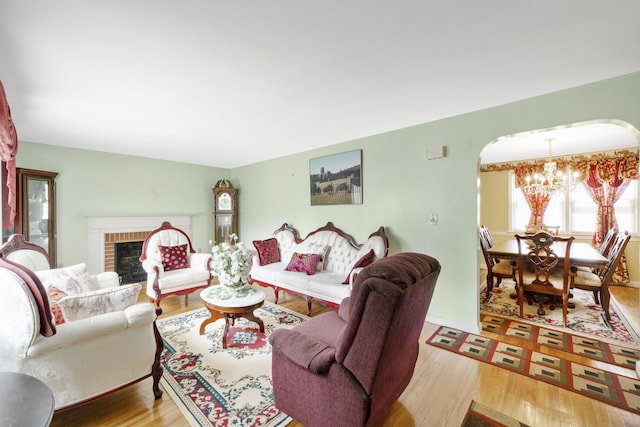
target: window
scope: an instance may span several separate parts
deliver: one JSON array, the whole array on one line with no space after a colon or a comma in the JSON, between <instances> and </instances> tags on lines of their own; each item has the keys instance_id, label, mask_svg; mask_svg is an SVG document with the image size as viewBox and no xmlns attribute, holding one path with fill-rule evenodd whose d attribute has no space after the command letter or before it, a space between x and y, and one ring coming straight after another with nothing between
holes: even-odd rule
<instances>
[{"instance_id":1,"label":"window","mask_svg":"<svg viewBox=\"0 0 640 427\"><path fill-rule=\"evenodd\" d=\"M553 195L545 212L543 223L550 225L559 225L561 232L574 233L593 233L595 229L597 206L580 183L573 190ZM620 230L627 230L631 233L638 233L638 180L632 180L621 197L615 204L616 216ZM515 174L509 172L510 228L514 231L524 231L529 221L530 209L520 189L515 188Z\"/></svg>"}]
</instances>

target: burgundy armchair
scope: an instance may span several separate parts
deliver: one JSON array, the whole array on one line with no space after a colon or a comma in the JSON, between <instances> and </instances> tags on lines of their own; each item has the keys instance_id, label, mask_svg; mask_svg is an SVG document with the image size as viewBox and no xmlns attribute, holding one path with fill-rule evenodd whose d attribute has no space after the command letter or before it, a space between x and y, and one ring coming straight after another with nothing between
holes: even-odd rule
<instances>
[{"instance_id":1,"label":"burgundy armchair","mask_svg":"<svg viewBox=\"0 0 640 427\"><path fill-rule=\"evenodd\" d=\"M273 388L276 407L307 427L322 426L369 426L378 424L409 383L412 377L419 350L419 339L441 267L437 260L427 255L407 252L381 259L366 267L357 275L351 296L343 300L338 311L321 314L289 330L277 329L268 337L273 348L272 366Z\"/></svg>"}]
</instances>

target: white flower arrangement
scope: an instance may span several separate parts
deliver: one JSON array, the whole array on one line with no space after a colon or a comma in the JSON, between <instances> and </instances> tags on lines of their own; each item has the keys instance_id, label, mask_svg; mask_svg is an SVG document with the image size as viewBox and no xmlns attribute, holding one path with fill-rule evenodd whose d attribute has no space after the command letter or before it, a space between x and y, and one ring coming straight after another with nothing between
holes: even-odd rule
<instances>
[{"instance_id":1,"label":"white flower arrangement","mask_svg":"<svg viewBox=\"0 0 640 427\"><path fill-rule=\"evenodd\" d=\"M230 235L230 243L223 242L212 247L213 258L212 265L212 271L218 278L220 284L228 287L239 288L249 284L249 275L252 263L252 259L256 252L255 250L248 248L243 242L237 242L237 236L235 233Z\"/></svg>"}]
</instances>

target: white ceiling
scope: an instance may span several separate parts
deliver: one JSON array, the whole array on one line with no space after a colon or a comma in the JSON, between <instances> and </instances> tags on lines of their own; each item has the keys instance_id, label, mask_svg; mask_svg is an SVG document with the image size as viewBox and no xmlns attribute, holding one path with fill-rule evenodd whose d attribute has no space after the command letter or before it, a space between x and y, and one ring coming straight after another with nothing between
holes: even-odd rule
<instances>
[{"instance_id":1,"label":"white ceiling","mask_svg":"<svg viewBox=\"0 0 640 427\"><path fill-rule=\"evenodd\" d=\"M407 0L394 2L382 0L269 0L127 0L0 0L0 79L4 85L20 140L230 168L465 113L633 72L639 71L640 3L636 0L542 0L534 2L507 0Z\"/></svg>"}]
</instances>

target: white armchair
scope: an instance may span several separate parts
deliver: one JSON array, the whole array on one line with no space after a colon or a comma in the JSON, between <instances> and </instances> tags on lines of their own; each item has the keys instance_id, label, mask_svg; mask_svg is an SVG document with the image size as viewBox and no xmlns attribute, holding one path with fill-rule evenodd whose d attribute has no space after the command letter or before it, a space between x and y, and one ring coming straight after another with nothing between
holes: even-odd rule
<instances>
[{"instance_id":1,"label":"white armchair","mask_svg":"<svg viewBox=\"0 0 640 427\"><path fill-rule=\"evenodd\" d=\"M199 289L206 288L211 284L212 276L211 269L212 255L208 253L196 253L193 248L189 237L184 231L174 227L168 222L163 222L159 228L151 232L144 241L140 258L143 267L147 274L147 295L159 308L161 299L169 295L187 295Z\"/></svg>"},{"instance_id":2,"label":"white armchair","mask_svg":"<svg viewBox=\"0 0 640 427\"><path fill-rule=\"evenodd\" d=\"M63 318L56 322L52 313L53 299L40 277L51 286L59 286L69 290L80 285L112 284L113 275L103 275L105 282L82 275L75 277L71 274L66 274L65 286L53 281L54 271L74 272L83 270L79 265L65 269L33 271L7 258L2 250L0 254L0 282L3 292L0 307L0 371L21 372L35 377L46 383L53 390L56 410L67 409L95 399L151 376L153 377L153 392L156 399L163 395L158 385L163 371L159 360L164 345L154 322L159 312L151 303L134 303L140 287L98 288L79 296L72 292L57 302L62 308L67 300L68 304ZM112 291L116 296L107 297Z\"/></svg>"}]
</instances>

